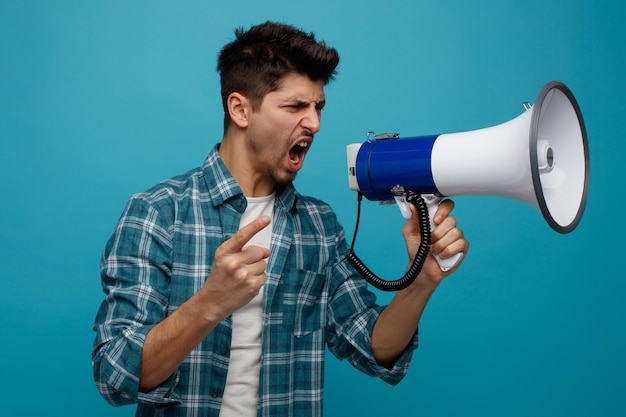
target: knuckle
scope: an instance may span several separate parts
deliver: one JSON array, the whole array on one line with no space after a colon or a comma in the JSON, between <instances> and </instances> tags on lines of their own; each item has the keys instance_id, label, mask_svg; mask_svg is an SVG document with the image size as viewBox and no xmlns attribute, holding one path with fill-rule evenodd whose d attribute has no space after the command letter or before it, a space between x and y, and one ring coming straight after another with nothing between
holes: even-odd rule
<instances>
[{"instance_id":1,"label":"knuckle","mask_svg":"<svg viewBox=\"0 0 626 417\"><path fill-rule=\"evenodd\" d=\"M241 263L234 257L230 256L223 259L221 263L227 271L232 272L239 270L240 268Z\"/></svg>"}]
</instances>

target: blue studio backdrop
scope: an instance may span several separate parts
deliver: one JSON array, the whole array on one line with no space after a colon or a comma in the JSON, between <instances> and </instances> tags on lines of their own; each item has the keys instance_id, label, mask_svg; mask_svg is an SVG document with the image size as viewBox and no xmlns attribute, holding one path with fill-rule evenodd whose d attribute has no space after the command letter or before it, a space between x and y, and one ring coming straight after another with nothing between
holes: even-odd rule
<instances>
[{"instance_id":1,"label":"blue studio backdrop","mask_svg":"<svg viewBox=\"0 0 626 417\"><path fill-rule=\"evenodd\" d=\"M586 212L578 228L565 236L551 230L539 212L519 202L491 197L457 197L455 214L472 247L461 269L441 285L429 303L420 327L420 344L407 378L393 388L328 356L324 409L327 416L559 416L626 416L626 285L621 258L626 231L623 159L626 149L623 124L626 90L625 10L621 2L570 0L487 1L387 0L297 2L282 0L225 2L203 1L70 1L0 0L0 295L1 414L7 416L132 416L135 407L112 408L99 396L93 384L90 357L93 318L102 299L98 258L130 194L201 164L222 133L222 114L215 63L220 48L233 38L233 29L269 20L285 21L313 32L341 52L340 76L326 88L327 102L322 127L295 186L332 204L351 238L356 214L356 196L347 186L345 145L364 140L367 131L396 132L410 136L474 130L508 121L523 111L522 102L533 101L544 83L557 79L569 85L581 106L588 132L591 160L591 182ZM400 231L403 220L397 208L365 201L357 246L358 253L377 274L394 279L404 271L406 255ZM392 295L380 292L381 303Z\"/></svg>"}]
</instances>

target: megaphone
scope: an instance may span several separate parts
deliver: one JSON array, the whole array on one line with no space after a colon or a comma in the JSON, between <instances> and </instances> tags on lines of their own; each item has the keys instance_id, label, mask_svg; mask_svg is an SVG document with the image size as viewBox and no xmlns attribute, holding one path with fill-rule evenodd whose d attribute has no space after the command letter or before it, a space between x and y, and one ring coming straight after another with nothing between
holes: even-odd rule
<instances>
[{"instance_id":1,"label":"megaphone","mask_svg":"<svg viewBox=\"0 0 626 417\"><path fill-rule=\"evenodd\" d=\"M580 108L571 90L563 82L551 81L541 89L533 106L525 102L525 111L514 119L495 126L465 132L402 138L397 134L374 136L370 135L365 142L347 145L349 187L370 201L398 201L402 209L404 194L407 190L436 197L471 195L495 196L518 200L540 211L550 227L560 233L568 233L575 229L581 220L586 203L589 183L589 154L586 131Z\"/></svg>"}]
</instances>

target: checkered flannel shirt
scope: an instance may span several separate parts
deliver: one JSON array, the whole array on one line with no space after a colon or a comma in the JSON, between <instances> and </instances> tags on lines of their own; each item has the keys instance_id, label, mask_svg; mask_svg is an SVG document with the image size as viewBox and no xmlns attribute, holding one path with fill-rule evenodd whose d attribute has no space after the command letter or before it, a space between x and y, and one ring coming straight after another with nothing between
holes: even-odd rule
<instances>
[{"instance_id":1,"label":"checkered flannel shirt","mask_svg":"<svg viewBox=\"0 0 626 417\"><path fill-rule=\"evenodd\" d=\"M95 384L107 402L116 405L138 403L137 416L218 416L228 368L232 329L230 317L225 318L188 356L171 376L158 387L147 393L138 392L142 348L147 332L203 286L213 264L215 249L237 231L247 202L241 190L220 159L217 144L201 167L131 197L103 253L101 264L102 285L106 296L97 314L94 326L96 334L92 354ZM343 230L330 207L321 201L298 194L291 184L277 191L265 290L258 409L258 416L321 416L323 407L324 365L326 346L338 359L346 359L358 369L394 385L404 377L417 342L417 335L392 370L378 366L370 350L372 328L382 308L376 304L375 296L346 260L347 247Z\"/></svg>"}]
</instances>

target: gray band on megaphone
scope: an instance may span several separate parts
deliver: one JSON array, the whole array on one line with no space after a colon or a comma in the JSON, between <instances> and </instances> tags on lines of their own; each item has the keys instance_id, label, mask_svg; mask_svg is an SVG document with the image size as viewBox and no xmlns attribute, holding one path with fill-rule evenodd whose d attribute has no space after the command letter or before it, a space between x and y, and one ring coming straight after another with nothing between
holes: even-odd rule
<instances>
[{"instance_id":1,"label":"gray band on megaphone","mask_svg":"<svg viewBox=\"0 0 626 417\"><path fill-rule=\"evenodd\" d=\"M539 208L548 224L558 233L568 233L575 229L581 220L586 204L588 192L590 166L587 133L580 108L571 90L563 82L553 81L546 84L539 93L533 109L529 138L530 160L533 186ZM551 170L543 170L540 165L541 157L539 150L542 141L549 142L553 160Z\"/></svg>"}]
</instances>

